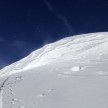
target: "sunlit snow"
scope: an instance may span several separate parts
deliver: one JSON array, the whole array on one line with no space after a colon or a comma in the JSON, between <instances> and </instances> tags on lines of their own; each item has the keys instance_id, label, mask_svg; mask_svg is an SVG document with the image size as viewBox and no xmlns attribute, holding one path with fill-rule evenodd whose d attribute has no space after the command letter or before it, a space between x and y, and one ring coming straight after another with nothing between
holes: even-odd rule
<instances>
[{"instance_id":1,"label":"sunlit snow","mask_svg":"<svg viewBox=\"0 0 108 108\"><path fill-rule=\"evenodd\" d=\"M94 33L74 36L68 37L58 41L54 43L48 44L41 48L33 52L29 55L21 60L6 67L1 70L0 71L0 108L108 108L108 32L104 32L102 33Z\"/></svg>"}]
</instances>

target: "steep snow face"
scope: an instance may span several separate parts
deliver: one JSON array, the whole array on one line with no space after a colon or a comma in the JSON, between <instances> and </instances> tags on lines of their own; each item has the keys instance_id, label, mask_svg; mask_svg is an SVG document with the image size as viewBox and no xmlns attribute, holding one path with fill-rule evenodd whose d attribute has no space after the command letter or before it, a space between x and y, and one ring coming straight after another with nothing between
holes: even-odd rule
<instances>
[{"instance_id":1,"label":"steep snow face","mask_svg":"<svg viewBox=\"0 0 108 108\"><path fill-rule=\"evenodd\" d=\"M0 71L0 108L108 108L108 34L107 32L105 33L97 33L87 34L65 38L57 42L46 45L42 48L33 52L28 56L21 60L11 65L6 67Z\"/></svg>"},{"instance_id":2,"label":"steep snow face","mask_svg":"<svg viewBox=\"0 0 108 108\"><path fill-rule=\"evenodd\" d=\"M46 45L42 48L33 52L28 56L21 60L17 62L12 64L13 65L8 66L0 71L0 76L4 76L20 72L30 69L46 65L57 62L64 61L74 61L74 59L76 60L85 61L83 62L90 60L90 59L92 60L96 58L104 57L108 55L108 47L107 49L108 43L108 33L106 32L104 33L95 33L87 34L76 36L69 37L56 42L51 44Z\"/></svg>"}]
</instances>

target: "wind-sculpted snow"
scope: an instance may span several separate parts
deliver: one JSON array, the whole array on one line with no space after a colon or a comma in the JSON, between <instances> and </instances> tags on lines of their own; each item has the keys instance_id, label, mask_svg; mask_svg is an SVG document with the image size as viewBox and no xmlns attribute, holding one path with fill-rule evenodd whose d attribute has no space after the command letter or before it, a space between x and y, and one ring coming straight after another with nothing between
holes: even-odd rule
<instances>
[{"instance_id":1,"label":"wind-sculpted snow","mask_svg":"<svg viewBox=\"0 0 108 108\"><path fill-rule=\"evenodd\" d=\"M33 52L28 56L21 60L11 65L6 67L0 71L0 108L108 108L108 101L107 103L108 97L108 61L108 33L106 32L104 33L97 33L87 34L65 38L57 42L46 45L40 49L37 50Z\"/></svg>"},{"instance_id":2,"label":"wind-sculpted snow","mask_svg":"<svg viewBox=\"0 0 108 108\"><path fill-rule=\"evenodd\" d=\"M49 44L40 49L33 52L28 56L21 60L17 62L12 64L13 65L8 66L0 71L0 76L4 76L12 74L23 71L33 68L46 65L55 62L59 62L59 60L63 60L63 61L67 60L80 59L84 61L86 61L87 57L89 59L93 59L97 57L98 56L106 55L108 54L108 50L107 45L108 47L108 33L96 33L94 34L88 34L76 36L66 38L51 44ZM92 56L91 54L92 52Z\"/></svg>"}]
</instances>

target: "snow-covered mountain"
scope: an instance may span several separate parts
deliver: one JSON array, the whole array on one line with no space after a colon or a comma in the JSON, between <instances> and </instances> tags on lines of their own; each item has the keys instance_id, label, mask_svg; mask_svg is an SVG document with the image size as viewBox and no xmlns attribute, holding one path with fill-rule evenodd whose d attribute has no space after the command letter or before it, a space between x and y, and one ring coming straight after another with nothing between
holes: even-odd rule
<instances>
[{"instance_id":1,"label":"snow-covered mountain","mask_svg":"<svg viewBox=\"0 0 108 108\"><path fill-rule=\"evenodd\" d=\"M0 108L108 108L108 32L104 32L102 33L94 33L68 37L54 43L48 44L41 48L33 52L29 55L21 60L6 67L1 70L0 71Z\"/></svg>"}]
</instances>

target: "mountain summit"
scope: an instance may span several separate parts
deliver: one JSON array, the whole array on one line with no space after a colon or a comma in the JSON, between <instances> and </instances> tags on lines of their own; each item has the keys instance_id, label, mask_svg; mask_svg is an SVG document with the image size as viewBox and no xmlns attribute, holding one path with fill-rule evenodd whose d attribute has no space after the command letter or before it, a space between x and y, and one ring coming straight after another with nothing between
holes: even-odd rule
<instances>
[{"instance_id":1,"label":"mountain summit","mask_svg":"<svg viewBox=\"0 0 108 108\"><path fill-rule=\"evenodd\" d=\"M87 34L68 37L53 43L45 45L45 46L33 52L29 55L21 60L6 67L1 70L0 71L0 108L108 108L108 102L107 104L108 96L108 60L108 33L106 32L100 33L93 33Z\"/></svg>"},{"instance_id":2,"label":"mountain summit","mask_svg":"<svg viewBox=\"0 0 108 108\"><path fill-rule=\"evenodd\" d=\"M3 76L8 74L13 74L20 71L20 72L26 70L31 69L37 67L43 66L54 63L68 61L83 61L83 62L88 60L92 60L100 57L100 58L106 55L107 57L108 51L108 47L107 49L108 43L108 33L106 32L104 33L95 33L80 35L69 37L63 39L54 43L48 44L43 47L42 48L37 50L33 52L28 56L17 62L12 64L13 65L8 66L0 71L1 77L3 74Z\"/></svg>"}]
</instances>

